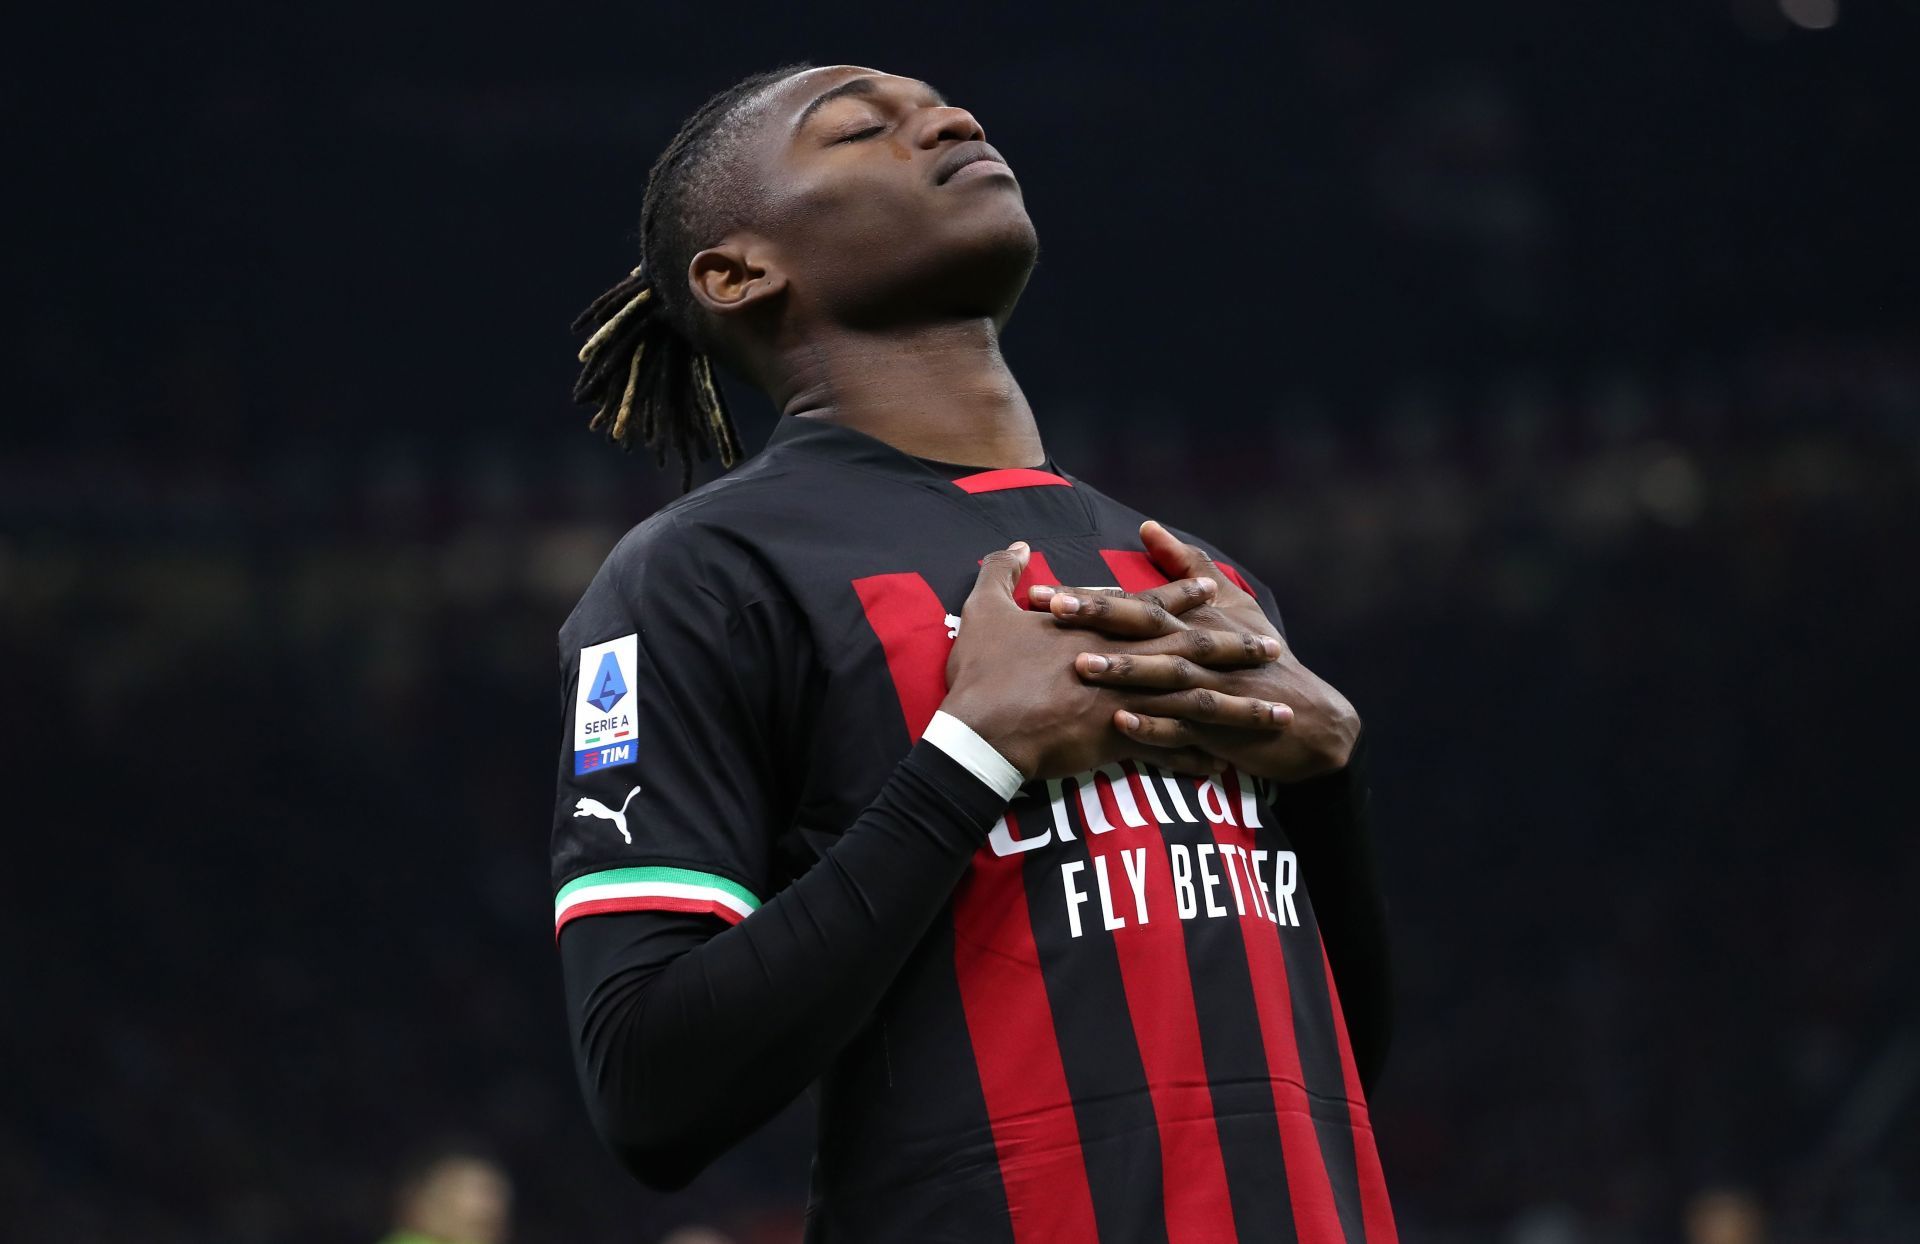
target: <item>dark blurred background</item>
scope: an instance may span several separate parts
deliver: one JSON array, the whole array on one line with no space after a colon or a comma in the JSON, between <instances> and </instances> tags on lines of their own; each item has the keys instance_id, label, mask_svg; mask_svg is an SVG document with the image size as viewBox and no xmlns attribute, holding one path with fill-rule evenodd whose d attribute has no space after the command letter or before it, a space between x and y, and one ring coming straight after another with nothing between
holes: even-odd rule
<instances>
[{"instance_id":1,"label":"dark blurred background","mask_svg":"<svg viewBox=\"0 0 1920 1244\"><path fill-rule=\"evenodd\" d=\"M1730 1189L1777 1241L1920 1241L1920 839L1911 789L1920 488L1920 194L1914 174L1920 16L1893 0L1235 6L816 8L751 1L722 6L136 7L41 12L11 40L13 313L0 493L0 732L8 781L0 1220L18 1241L373 1241L406 1153L446 1132L475 1138L512 1176L516 1241L645 1243L699 1221L753 1244L795 1241L810 1134L804 1103L676 1197L647 1193L597 1148L573 1083L552 941L546 850L560 712L553 633L616 536L671 495L674 480L597 442L569 402L573 312L631 267L645 169L688 112L741 74L800 57L923 76L976 113L1019 173L1045 252L1006 345L1061 463L1154 514L1219 538L1277 588L1297 650L1366 716L1398 964L1399 1030L1374 1116L1405 1239L1533 1244L1706 1240L1701 1194ZM752 445L772 412L734 391Z\"/></svg>"}]
</instances>

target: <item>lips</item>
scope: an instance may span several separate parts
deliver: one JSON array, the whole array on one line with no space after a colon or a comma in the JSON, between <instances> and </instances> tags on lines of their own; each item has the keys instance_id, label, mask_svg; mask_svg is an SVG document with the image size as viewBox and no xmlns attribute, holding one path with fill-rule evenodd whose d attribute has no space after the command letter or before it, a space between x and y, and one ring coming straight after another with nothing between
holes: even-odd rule
<instances>
[{"instance_id":1,"label":"lips","mask_svg":"<svg viewBox=\"0 0 1920 1244\"><path fill-rule=\"evenodd\" d=\"M959 144L944 155L935 167L934 180L936 184L944 184L962 169L970 165L987 161L1006 168L1006 162L994 148L983 141L974 140Z\"/></svg>"}]
</instances>

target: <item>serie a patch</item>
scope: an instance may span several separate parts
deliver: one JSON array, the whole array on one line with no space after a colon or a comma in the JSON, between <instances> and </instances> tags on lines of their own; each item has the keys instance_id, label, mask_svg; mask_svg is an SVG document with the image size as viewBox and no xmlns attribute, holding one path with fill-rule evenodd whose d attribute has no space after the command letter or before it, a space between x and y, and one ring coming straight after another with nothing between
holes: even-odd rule
<instances>
[{"instance_id":1,"label":"serie a patch","mask_svg":"<svg viewBox=\"0 0 1920 1244\"><path fill-rule=\"evenodd\" d=\"M581 649L574 715L575 776L605 768L631 764L636 761L632 692L636 672L637 636L630 634Z\"/></svg>"}]
</instances>

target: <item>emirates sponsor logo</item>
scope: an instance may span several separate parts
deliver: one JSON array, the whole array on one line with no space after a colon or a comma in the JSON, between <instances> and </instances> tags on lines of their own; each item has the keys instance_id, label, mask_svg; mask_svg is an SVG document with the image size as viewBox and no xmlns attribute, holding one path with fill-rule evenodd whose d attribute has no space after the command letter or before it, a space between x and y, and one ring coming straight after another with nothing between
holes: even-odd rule
<instances>
[{"instance_id":1,"label":"emirates sponsor logo","mask_svg":"<svg viewBox=\"0 0 1920 1244\"><path fill-rule=\"evenodd\" d=\"M1058 867L1069 933L1077 939L1097 920L1109 932L1153 922L1254 916L1284 927L1298 927L1298 862L1294 851L1253 847L1254 831L1263 828L1253 783L1235 770L1208 780L1183 778L1150 765L1125 762L1027 787L994 826L988 844L993 854L1003 858L1086 840L1086 858L1065 859ZM1165 828L1207 824L1215 840L1192 843L1166 840ZM1151 830L1150 842L1129 841L1143 836Z\"/></svg>"}]
</instances>

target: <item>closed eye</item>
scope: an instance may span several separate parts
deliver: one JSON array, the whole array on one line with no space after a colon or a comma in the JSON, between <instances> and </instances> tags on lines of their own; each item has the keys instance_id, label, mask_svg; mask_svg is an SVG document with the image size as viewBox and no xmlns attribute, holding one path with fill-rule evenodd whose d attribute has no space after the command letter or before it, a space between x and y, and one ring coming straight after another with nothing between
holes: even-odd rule
<instances>
[{"instance_id":1,"label":"closed eye","mask_svg":"<svg viewBox=\"0 0 1920 1244\"><path fill-rule=\"evenodd\" d=\"M843 136L834 141L838 143L857 141L877 135L885 129L883 125L876 124Z\"/></svg>"}]
</instances>

